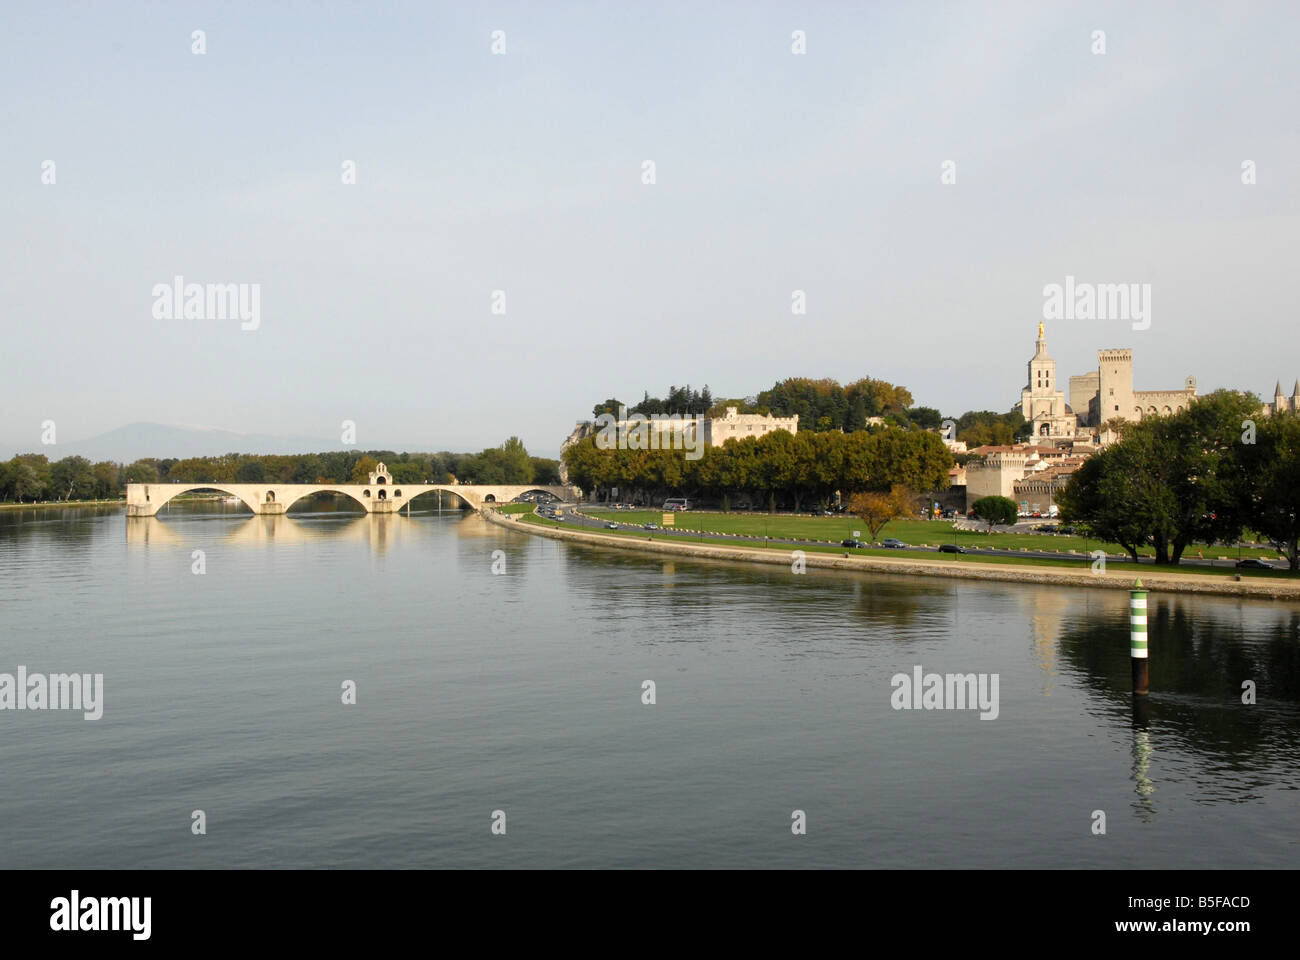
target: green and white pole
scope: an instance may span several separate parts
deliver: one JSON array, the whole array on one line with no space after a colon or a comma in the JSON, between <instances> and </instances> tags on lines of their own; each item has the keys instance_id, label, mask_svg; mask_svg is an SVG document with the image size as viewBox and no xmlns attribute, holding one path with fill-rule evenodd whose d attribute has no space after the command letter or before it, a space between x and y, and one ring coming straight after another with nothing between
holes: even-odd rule
<instances>
[{"instance_id":1,"label":"green and white pole","mask_svg":"<svg viewBox=\"0 0 1300 960\"><path fill-rule=\"evenodd\" d=\"M1149 673L1147 615L1147 591L1143 589L1139 578L1130 593L1130 651L1132 674L1132 692L1136 695L1147 695L1149 691Z\"/></svg>"}]
</instances>

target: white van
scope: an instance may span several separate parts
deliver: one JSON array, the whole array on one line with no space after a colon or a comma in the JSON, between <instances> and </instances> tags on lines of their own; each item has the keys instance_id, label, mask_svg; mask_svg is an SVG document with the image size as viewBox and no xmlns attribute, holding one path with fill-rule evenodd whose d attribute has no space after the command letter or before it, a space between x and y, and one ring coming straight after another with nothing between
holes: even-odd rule
<instances>
[{"instance_id":1,"label":"white van","mask_svg":"<svg viewBox=\"0 0 1300 960\"><path fill-rule=\"evenodd\" d=\"M691 505L689 500L685 498L670 498L665 500L662 509L665 511L684 511L689 510Z\"/></svg>"}]
</instances>

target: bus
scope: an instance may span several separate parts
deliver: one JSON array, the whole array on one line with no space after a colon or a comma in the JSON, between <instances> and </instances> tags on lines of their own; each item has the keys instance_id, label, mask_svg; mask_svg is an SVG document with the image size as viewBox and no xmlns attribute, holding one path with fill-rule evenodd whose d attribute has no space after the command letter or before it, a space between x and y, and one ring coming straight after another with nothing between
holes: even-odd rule
<instances>
[{"instance_id":1,"label":"bus","mask_svg":"<svg viewBox=\"0 0 1300 960\"><path fill-rule=\"evenodd\" d=\"M685 511L690 509L691 505L690 501L685 498L670 498L665 500L662 509L665 511Z\"/></svg>"}]
</instances>

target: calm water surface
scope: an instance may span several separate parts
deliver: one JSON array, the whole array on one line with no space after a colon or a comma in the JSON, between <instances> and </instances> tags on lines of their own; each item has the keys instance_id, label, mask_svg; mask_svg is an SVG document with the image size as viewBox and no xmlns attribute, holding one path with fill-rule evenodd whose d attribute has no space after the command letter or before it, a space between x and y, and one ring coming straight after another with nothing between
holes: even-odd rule
<instances>
[{"instance_id":1,"label":"calm water surface","mask_svg":"<svg viewBox=\"0 0 1300 960\"><path fill-rule=\"evenodd\" d=\"M257 517L209 504L130 521L118 510L0 512L0 672L103 672L106 708L96 723L65 712L0 712L0 867L1229 867L1300 866L1300 605L1153 595L1150 724L1135 724L1129 688L1127 593L855 575L671 561L529 538L466 515ZM975 712L891 710L891 677L919 664L928 672L998 673L1001 715L983 722ZM808 835L791 835L792 810L807 811ZM191 835L191 811L206 811L207 836ZM1240 704L1242 681L1257 683L1258 704ZM490 833L493 810L506 811L507 835ZM1092 811L1106 811L1107 835L1092 835ZM341 704L343 681L356 681L357 705ZM640 702L645 679L656 681L656 705ZM206 574L192 574L193 550L205 551ZM496 550L505 552L505 574L491 573Z\"/></svg>"}]
</instances>

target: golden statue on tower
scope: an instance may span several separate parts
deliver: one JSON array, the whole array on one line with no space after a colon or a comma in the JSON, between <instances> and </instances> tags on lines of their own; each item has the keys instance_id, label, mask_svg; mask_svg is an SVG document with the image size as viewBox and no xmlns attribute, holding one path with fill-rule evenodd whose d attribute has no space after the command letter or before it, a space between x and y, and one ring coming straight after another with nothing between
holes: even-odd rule
<instances>
[{"instance_id":1,"label":"golden statue on tower","mask_svg":"<svg viewBox=\"0 0 1300 960\"><path fill-rule=\"evenodd\" d=\"M1040 321L1038 324L1038 339L1043 341L1044 337L1044 322Z\"/></svg>"}]
</instances>

